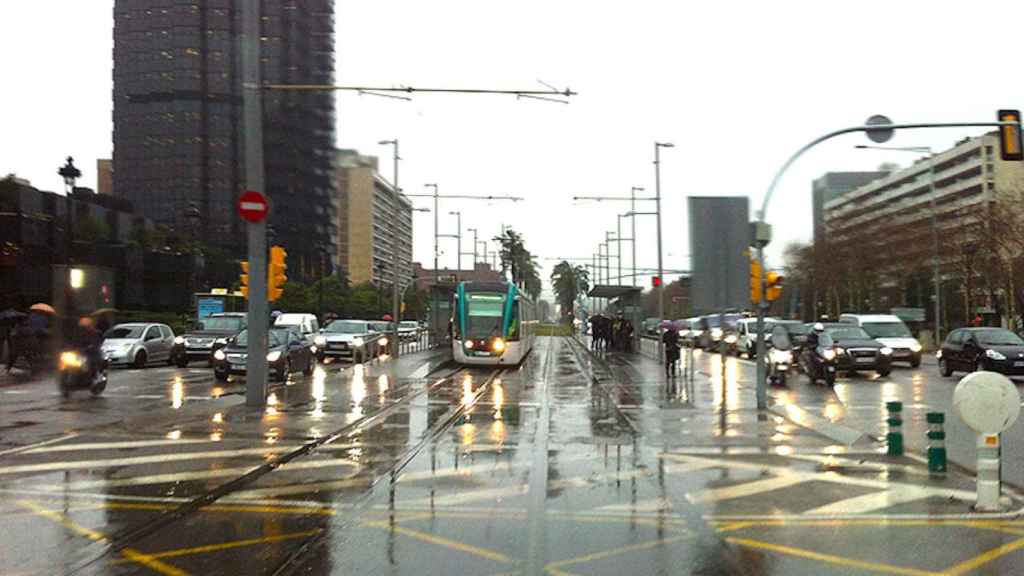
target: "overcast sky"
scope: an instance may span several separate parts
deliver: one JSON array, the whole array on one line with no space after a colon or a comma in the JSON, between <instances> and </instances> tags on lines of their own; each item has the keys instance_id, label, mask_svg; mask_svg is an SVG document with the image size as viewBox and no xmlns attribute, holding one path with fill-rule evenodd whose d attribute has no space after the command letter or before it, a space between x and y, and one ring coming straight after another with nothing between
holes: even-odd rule
<instances>
[{"instance_id":1,"label":"overcast sky","mask_svg":"<svg viewBox=\"0 0 1024 576\"><path fill-rule=\"evenodd\" d=\"M497 235L502 222L524 233L529 249L543 257L590 257L628 203L572 203L573 195L628 195L631 185L654 190L653 141L670 141L677 147L663 152L662 182L666 268L687 268L686 195L749 195L752 215L777 167L798 147L822 133L883 113L898 121L987 121L999 107L1024 108L1024 84L1020 80L1016 31L1020 2L871 1L705 2L558 0L483 1L479 0L338 0L337 5L337 81L343 84L524 89L538 88L537 79L580 92L568 105L495 96L417 95L412 103L340 92L337 102L337 145L387 157L391 151L376 142L398 137L402 148L401 185L408 193L426 193L423 183L438 182L442 194L509 194L525 197L525 202L441 201L441 233L455 233L453 210L462 210L463 228L478 226L481 238ZM84 186L95 186L95 159L111 157L112 0L4 2L5 30L0 39L4 78L0 174L14 172L41 188L59 191L63 185L55 170L70 153L84 171ZM767 214L775 228L774 263L786 242L809 239L811 232L811 180L827 171L870 170L887 161L909 164L913 154L854 150L865 137L853 134L824 144L804 157L785 178ZM896 135L890 145L946 147L981 130L930 130ZM416 213L414 259L432 263L433 214ZM643 217L638 232L639 266L656 266L654 219ZM455 240L442 239L442 265L455 266ZM382 172L391 179L390 161L382 161ZM428 199L415 199L419 206L432 207Z\"/></svg>"}]
</instances>

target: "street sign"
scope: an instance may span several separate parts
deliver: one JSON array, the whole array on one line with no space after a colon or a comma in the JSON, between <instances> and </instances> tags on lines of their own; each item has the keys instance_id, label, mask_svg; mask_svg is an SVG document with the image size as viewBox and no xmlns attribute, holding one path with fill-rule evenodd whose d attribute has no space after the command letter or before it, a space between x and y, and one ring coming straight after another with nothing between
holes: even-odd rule
<instances>
[{"instance_id":1,"label":"street sign","mask_svg":"<svg viewBox=\"0 0 1024 576\"><path fill-rule=\"evenodd\" d=\"M961 380L955 388L952 402L955 413L973 430L980 434L991 435L999 434L1012 426L1019 415L1021 409L1019 392L1014 384L1005 376L993 372L983 371L970 374Z\"/></svg>"},{"instance_id":2,"label":"street sign","mask_svg":"<svg viewBox=\"0 0 1024 576\"><path fill-rule=\"evenodd\" d=\"M883 143L889 141L892 137L895 131L891 128L880 128L866 131L868 138L876 143ZM892 120L883 115L874 115L867 119L865 125L876 125L881 126L893 124Z\"/></svg>"},{"instance_id":3,"label":"street sign","mask_svg":"<svg viewBox=\"0 0 1024 576\"><path fill-rule=\"evenodd\" d=\"M245 191L239 198L237 206L240 217L250 223L257 223L262 221L266 218L268 211L268 207L266 197L259 193L254 191Z\"/></svg>"}]
</instances>

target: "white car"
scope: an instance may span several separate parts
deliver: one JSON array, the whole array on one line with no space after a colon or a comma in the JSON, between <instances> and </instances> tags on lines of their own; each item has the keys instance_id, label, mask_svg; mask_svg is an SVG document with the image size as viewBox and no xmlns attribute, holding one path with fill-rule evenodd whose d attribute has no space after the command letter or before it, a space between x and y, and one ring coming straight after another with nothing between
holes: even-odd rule
<instances>
[{"instance_id":1,"label":"white car","mask_svg":"<svg viewBox=\"0 0 1024 576\"><path fill-rule=\"evenodd\" d=\"M102 352L111 365L130 365L136 368L143 368L151 362L159 362L170 363L172 358L171 354L175 338L173 331L166 324L146 323L127 323L117 325L104 332L101 348Z\"/></svg>"},{"instance_id":2,"label":"white car","mask_svg":"<svg viewBox=\"0 0 1024 576\"><path fill-rule=\"evenodd\" d=\"M420 333L420 325L415 321L401 321L398 326L399 336L402 341L415 341L418 337Z\"/></svg>"},{"instance_id":3,"label":"white car","mask_svg":"<svg viewBox=\"0 0 1024 576\"><path fill-rule=\"evenodd\" d=\"M318 359L322 361L326 358L351 358L353 362L359 363L378 355L381 349L387 346L387 336L375 331L370 322L362 320L336 320L327 325L315 338Z\"/></svg>"},{"instance_id":4,"label":"white car","mask_svg":"<svg viewBox=\"0 0 1024 576\"><path fill-rule=\"evenodd\" d=\"M742 318L737 323L737 336L738 340L736 345L737 353L746 353L747 357L751 359L755 358L756 354L757 334L756 328L757 318ZM778 319L775 318L764 318L764 331L766 343L769 341L774 324Z\"/></svg>"},{"instance_id":5,"label":"white car","mask_svg":"<svg viewBox=\"0 0 1024 576\"><path fill-rule=\"evenodd\" d=\"M892 362L901 361L908 362L913 369L919 367L921 362L922 346L901 319L894 315L878 314L841 314L839 320L844 323L850 323L858 325L875 340L893 350L892 357Z\"/></svg>"}]
</instances>

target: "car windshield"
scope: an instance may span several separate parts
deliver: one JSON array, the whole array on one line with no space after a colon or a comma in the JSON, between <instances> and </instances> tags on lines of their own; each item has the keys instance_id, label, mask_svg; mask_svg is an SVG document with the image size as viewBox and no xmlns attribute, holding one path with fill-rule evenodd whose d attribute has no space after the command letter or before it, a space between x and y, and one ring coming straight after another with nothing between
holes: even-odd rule
<instances>
[{"instance_id":1,"label":"car windshield","mask_svg":"<svg viewBox=\"0 0 1024 576\"><path fill-rule=\"evenodd\" d=\"M241 330L244 326L243 318L238 317L207 317L202 322L202 330L214 331L235 332Z\"/></svg>"},{"instance_id":2,"label":"car windshield","mask_svg":"<svg viewBox=\"0 0 1024 576\"><path fill-rule=\"evenodd\" d=\"M862 324L862 328L866 332L873 338L911 338L912 335L907 327L902 322L884 322L880 323L866 323Z\"/></svg>"},{"instance_id":3,"label":"car windshield","mask_svg":"<svg viewBox=\"0 0 1024 576\"><path fill-rule=\"evenodd\" d=\"M467 316L465 329L467 338L484 338L501 335L505 307L506 295L497 293L469 293L467 297L466 307L467 311Z\"/></svg>"},{"instance_id":4,"label":"car windshield","mask_svg":"<svg viewBox=\"0 0 1024 576\"><path fill-rule=\"evenodd\" d=\"M278 342L283 343L287 342L290 336L294 335L294 338L298 339L302 338L301 333L294 329L290 328L283 329L276 327L271 329L269 333L272 338L276 338Z\"/></svg>"},{"instance_id":5,"label":"car windshield","mask_svg":"<svg viewBox=\"0 0 1024 576\"><path fill-rule=\"evenodd\" d=\"M418 327L418 323L414 321L404 321L399 324L400 328L409 329L417 329Z\"/></svg>"},{"instance_id":6,"label":"car windshield","mask_svg":"<svg viewBox=\"0 0 1024 576\"><path fill-rule=\"evenodd\" d=\"M325 332L339 334L364 334L369 331L367 323L355 321L334 321L325 328Z\"/></svg>"},{"instance_id":7,"label":"car windshield","mask_svg":"<svg viewBox=\"0 0 1024 576\"><path fill-rule=\"evenodd\" d=\"M720 318L717 316L712 316L705 318L705 322L708 328L715 328L720 326Z\"/></svg>"},{"instance_id":8,"label":"car windshield","mask_svg":"<svg viewBox=\"0 0 1024 576\"><path fill-rule=\"evenodd\" d=\"M283 344L282 338L286 336L286 332L278 330L270 330L268 333L268 342L270 347L279 346ZM234 338L234 345L242 347L247 346L248 343L247 338L248 330L243 330Z\"/></svg>"},{"instance_id":9,"label":"car windshield","mask_svg":"<svg viewBox=\"0 0 1024 576\"><path fill-rule=\"evenodd\" d=\"M808 325L800 323L785 323L780 325L785 327L785 328L790 335L805 335L810 332L810 328Z\"/></svg>"},{"instance_id":10,"label":"car windshield","mask_svg":"<svg viewBox=\"0 0 1024 576\"><path fill-rule=\"evenodd\" d=\"M136 339L141 337L145 326L116 326L108 330L104 335L104 339Z\"/></svg>"},{"instance_id":11,"label":"car windshield","mask_svg":"<svg viewBox=\"0 0 1024 576\"><path fill-rule=\"evenodd\" d=\"M838 340L865 339L872 339L862 328L855 326L849 326L847 327L831 327L826 329L826 333L833 339Z\"/></svg>"},{"instance_id":12,"label":"car windshield","mask_svg":"<svg viewBox=\"0 0 1024 576\"><path fill-rule=\"evenodd\" d=\"M1020 346L1024 345L1024 341L1016 334L1008 330L1002 329L988 329L975 332L975 335L979 343L986 346Z\"/></svg>"}]
</instances>

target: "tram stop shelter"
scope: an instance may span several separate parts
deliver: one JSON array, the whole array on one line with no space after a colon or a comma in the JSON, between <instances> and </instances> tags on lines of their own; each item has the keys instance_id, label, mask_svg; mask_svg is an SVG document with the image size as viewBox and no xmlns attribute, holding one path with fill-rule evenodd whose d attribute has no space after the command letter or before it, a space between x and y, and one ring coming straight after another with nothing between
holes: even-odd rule
<instances>
[{"instance_id":1,"label":"tram stop shelter","mask_svg":"<svg viewBox=\"0 0 1024 576\"><path fill-rule=\"evenodd\" d=\"M604 299L608 303L604 311L605 315L615 316L621 311L625 318L629 319L634 328L634 335L633 350L639 350L644 318L641 300L642 288L637 286L625 285L603 285L599 284L592 287L587 294L588 297Z\"/></svg>"}]
</instances>

